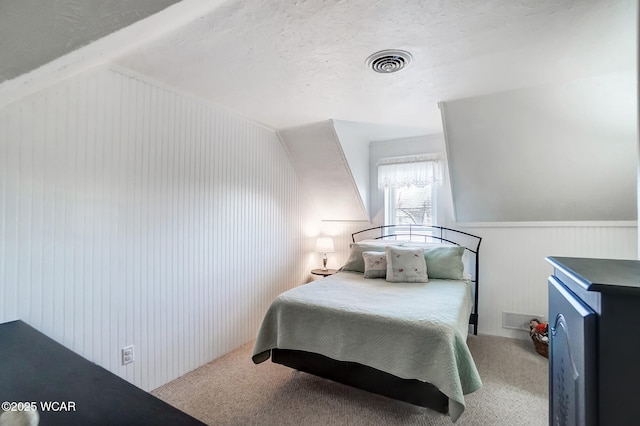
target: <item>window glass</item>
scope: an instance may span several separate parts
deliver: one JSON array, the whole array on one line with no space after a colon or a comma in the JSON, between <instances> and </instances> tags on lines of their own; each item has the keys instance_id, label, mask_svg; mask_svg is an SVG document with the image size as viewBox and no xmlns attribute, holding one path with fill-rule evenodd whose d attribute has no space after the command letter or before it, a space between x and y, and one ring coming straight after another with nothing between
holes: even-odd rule
<instances>
[{"instance_id":1,"label":"window glass","mask_svg":"<svg viewBox=\"0 0 640 426\"><path fill-rule=\"evenodd\" d=\"M436 223L435 214L435 205L434 189L435 185L430 184L420 187L401 187L395 188L391 187L385 188L384 194L385 202L385 225L425 225L429 226Z\"/></svg>"}]
</instances>

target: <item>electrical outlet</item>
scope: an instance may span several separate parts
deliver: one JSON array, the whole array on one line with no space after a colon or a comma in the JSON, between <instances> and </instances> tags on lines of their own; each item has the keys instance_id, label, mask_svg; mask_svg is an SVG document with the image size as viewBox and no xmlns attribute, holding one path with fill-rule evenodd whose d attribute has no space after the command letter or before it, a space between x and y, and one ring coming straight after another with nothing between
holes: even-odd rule
<instances>
[{"instance_id":1,"label":"electrical outlet","mask_svg":"<svg viewBox=\"0 0 640 426\"><path fill-rule=\"evenodd\" d=\"M122 365L125 365L133 362L134 360L134 347L135 346L132 345L125 347L124 346L121 350L121 357Z\"/></svg>"}]
</instances>

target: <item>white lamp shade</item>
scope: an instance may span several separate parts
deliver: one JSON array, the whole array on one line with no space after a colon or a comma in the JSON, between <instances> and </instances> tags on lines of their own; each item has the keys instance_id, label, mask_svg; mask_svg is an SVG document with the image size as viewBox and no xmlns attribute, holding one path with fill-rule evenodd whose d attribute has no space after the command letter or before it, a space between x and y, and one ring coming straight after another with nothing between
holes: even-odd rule
<instances>
[{"instance_id":1,"label":"white lamp shade","mask_svg":"<svg viewBox=\"0 0 640 426\"><path fill-rule=\"evenodd\" d=\"M324 253L330 253L335 251L334 246L333 239L329 237L321 237L317 238L315 251L317 252Z\"/></svg>"}]
</instances>

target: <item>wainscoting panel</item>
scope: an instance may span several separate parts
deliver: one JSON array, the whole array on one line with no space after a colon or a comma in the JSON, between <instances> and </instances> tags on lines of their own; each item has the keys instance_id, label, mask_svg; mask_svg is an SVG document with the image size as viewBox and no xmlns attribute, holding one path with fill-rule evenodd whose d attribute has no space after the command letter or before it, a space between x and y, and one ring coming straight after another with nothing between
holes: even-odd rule
<instances>
[{"instance_id":1,"label":"wainscoting panel","mask_svg":"<svg viewBox=\"0 0 640 426\"><path fill-rule=\"evenodd\" d=\"M55 340L144 389L151 390L253 339L268 305L277 294L307 279L303 217L305 200L294 171L275 132L199 100L116 70L102 68L85 73L1 109L0 114L0 322L22 319ZM135 363L121 366L120 348L135 345Z\"/></svg>"},{"instance_id":2,"label":"wainscoting panel","mask_svg":"<svg viewBox=\"0 0 640 426\"><path fill-rule=\"evenodd\" d=\"M553 256L637 259L637 227L624 224L617 226L558 226L521 226L461 228L466 231L483 237L481 248L479 333L528 339L528 333L502 327L502 313L533 313L548 316L548 302L547 279L554 269L544 260L548 256Z\"/></svg>"}]
</instances>

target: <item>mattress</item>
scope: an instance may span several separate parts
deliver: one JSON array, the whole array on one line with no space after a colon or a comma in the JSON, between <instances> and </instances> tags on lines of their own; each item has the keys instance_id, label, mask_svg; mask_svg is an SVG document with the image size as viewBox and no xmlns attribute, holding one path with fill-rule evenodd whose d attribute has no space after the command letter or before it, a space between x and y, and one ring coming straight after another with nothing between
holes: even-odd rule
<instances>
[{"instance_id":1,"label":"mattress","mask_svg":"<svg viewBox=\"0 0 640 426\"><path fill-rule=\"evenodd\" d=\"M265 315L254 346L253 361L259 363L269 359L272 348L300 350L320 354L336 360L356 362L407 379L415 379L433 384L449 398L449 414L454 422L464 411L464 395L481 388L481 381L466 342L469 316L472 309L471 289L468 280L431 280L427 283L391 283L381 279L365 279L360 273L340 272L332 276L284 292L275 299Z\"/></svg>"}]
</instances>

